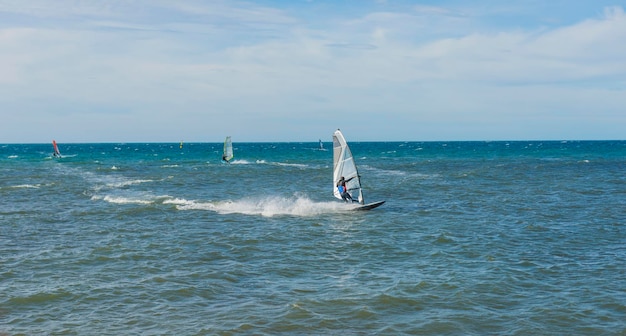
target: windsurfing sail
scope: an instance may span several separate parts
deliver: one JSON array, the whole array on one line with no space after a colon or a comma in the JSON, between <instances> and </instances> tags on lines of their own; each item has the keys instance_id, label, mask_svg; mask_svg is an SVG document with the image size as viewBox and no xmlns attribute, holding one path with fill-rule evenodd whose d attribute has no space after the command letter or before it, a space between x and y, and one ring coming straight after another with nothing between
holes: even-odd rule
<instances>
[{"instance_id":1,"label":"windsurfing sail","mask_svg":"<svg viewBox=\"0 0 626 336\"><path fill-rule=\"evenodd\" d=\"M181 139L179 146L180 149L184 148L183 147L183 142Z\"/></svg>"},{"instance_id":2,"label":"windsurfing sail","mask_svg":"<svg viewBox=\"0 0 626 336\"><path fill-rule=\"evenodd\" d=\"M53 156L56 157L61 157L61 155L56 142L55 140L52 140L53 150Z\"/></svg>"},{"instance_id":3,"label":"windsurfing sail","mask_svg":"<svg viewBox=\"0 0 626 336\"><path fill-rule=\"evenodd\" d=\"M233 159L234 155L233 150L231 138L231 136L227 136L224 142L223 156L222 159L227 162L229 162Z\"/></svg>"},{"instance_id":4,"label":"windsurfing sail","mask_svg":"<svg viewBox=\"0 0 626 336\"><path fill-rule=\"evenodd\" d=\"M364 205L364 201L360 179L354 159L350 149L341 131L339 129L333 133L333 193L336 198L343 199L338 189L337 184L342 176L346 181L346 188L353 198L358 195L358 202Z\"/></svg>"},{"instance_id":5,"label":"windsurfing sail","mask_svg":"<svg viewBox=\"0 0 626 336\"><path fill-rule=\"evenodd\" d=\"M324 150L324 148L323 143L321 139L319 139L319 148L320 150Z\"/></svg>"}]
</instances>

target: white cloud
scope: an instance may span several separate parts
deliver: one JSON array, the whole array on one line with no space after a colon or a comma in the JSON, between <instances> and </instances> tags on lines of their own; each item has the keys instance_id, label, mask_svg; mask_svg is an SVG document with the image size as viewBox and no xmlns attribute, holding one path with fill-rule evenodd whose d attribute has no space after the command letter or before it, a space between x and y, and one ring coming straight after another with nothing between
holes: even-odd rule
<instances>
[{"instance_id":1,"label":"white cloud","mask_svg":"<svg viewBox=\"0 0 626 336\"><path fill-rule=\"evenodd\" d=\"M415 139L415 125L466 124L468 132L461 134L451 128L423 129L418 139L465 138L524 136L522 124L551 137L549 127L537 127L553 119L571 128L604 120L611 125L624 125L621 108L625 102L626 15L621 7L607 7L601 15L554 28L490 27L476 23L477 16L460 14L471 11L455 8L414 6L406 11L367 12L364 16L325 20L323 15L235 2L133 2L117 1L65 2L29 1L27 7L0 0L0 12L38 17L37 26L25 23L0 24L0 108L21 112L7 127L18 130L44 114L55 114L67 133L73 132L73 121L98 120L89 133L75 131L78 142L81 136L93 136L96 141L111 134L97 129L112 129L105 116L112 114L129 125L127 131L145 128L145 133L131 135L138 141L158 141L163 129L175 127L207 142L206 134L222 131L225 116L237 119L240 131L255 140L269 133L259 127L275 127L282 140L295 140L326 126L334 130L338 114L365 129L387 122L389 133L370 137ZM591 137L604 133L601 123ZM3 130L0 140L12 138ZM307 131L307 125L318 125Z\"/></svg>"}]
</instances>

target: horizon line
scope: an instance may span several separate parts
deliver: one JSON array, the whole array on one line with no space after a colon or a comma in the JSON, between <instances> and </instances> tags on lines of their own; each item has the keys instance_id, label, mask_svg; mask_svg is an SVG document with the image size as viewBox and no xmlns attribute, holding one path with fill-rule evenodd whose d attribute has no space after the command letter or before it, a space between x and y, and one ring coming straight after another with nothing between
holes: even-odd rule
<instances>
[{"instance_id":1,"label":"horizon line","mask_svg":"<svg viewBox=\"0 0 626 336\"><path fill-rule=\"evenodd\" d=\"M503 140L353 140L348 143L402 143L419 142L423 143L430 142L586 142L619 141L626 141L626 139L507 139ZM68 142L57 141L57 144L180 144L180 140L176 141L120 141L116 142L112 141L92 142L76 142L72 141ZM318 143L320 140L313 140L311 141L234 141L234 143ZM52 143L53 139L48 142L25 142L21 143L17 142L12 142L0 143L0 145L46 145ZM183 141L184 144L206 144L204 143L219 144L224 142L222 141ZM332 142L332 140L323 141L321 142Z\"/></svg>"}]
</instances>

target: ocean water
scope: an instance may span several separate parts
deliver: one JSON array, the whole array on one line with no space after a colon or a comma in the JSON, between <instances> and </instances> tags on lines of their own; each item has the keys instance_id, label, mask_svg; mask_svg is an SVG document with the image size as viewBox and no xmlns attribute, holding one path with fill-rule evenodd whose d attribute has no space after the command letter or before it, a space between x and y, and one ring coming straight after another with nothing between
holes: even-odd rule
<instances>
[{"instance_id":1,"label":"ocean water","mask_svg":"<svg viewBox=\"0 0 626 336\"><path fill-rule=\"evenodd\" d=\"M59 144L63 158L51 159L52 144L0 144L0 335L521 335L626 335L626 141L400 142L350 142L360 172L367 202L386 200L384 205L371 211L355 212L332 196L332 152L330 139L321 151L316 143L237 143L234 138L235 161L222 164L220 143L165 143Z\"/></svg>"}]
</instances>

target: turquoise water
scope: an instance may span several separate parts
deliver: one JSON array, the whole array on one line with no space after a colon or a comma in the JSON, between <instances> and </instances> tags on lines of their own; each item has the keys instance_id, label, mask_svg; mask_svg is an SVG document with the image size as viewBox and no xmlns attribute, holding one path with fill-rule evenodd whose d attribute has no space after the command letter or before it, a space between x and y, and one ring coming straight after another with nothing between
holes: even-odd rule
<instances>
[{"instance_id":1,"label":"turquoise water","mask_svg":"<svg viewBox=\"0 0 626 336\"><path fill-rule=\"evenodd\" d=\"M232 164L220 163L222 143L179 143L83 144L58 144L63 157L53 160L51 144L0 144L0 335L110 335L133 334L158 335L372 335L626 335L626 141L512 142L350 142L360 172L367 202L386 200L384 206L368 212L347 212L344 204L332 197L332 150L320 151L317 143L234 143L235 159Z\"/></svg>"}]
</instances>

